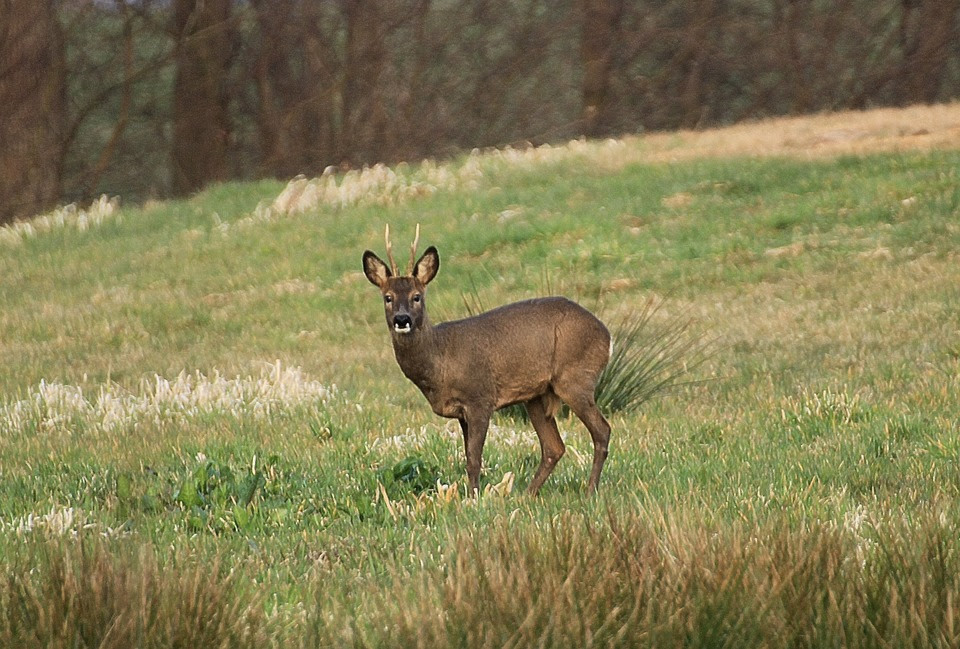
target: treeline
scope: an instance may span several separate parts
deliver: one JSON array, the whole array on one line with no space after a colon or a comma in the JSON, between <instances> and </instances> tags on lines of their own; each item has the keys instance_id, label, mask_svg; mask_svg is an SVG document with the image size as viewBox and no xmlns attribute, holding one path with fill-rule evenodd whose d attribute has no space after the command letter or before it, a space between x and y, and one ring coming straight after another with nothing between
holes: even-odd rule
<instances>
[{"instance_id":1,"label":"treeline","mask_svg":"<svg viewBox=\"0 0 960 649\"><path fill-rule=\"evenodd\" d=\"M187 194L212 181L316 173L331 165L346 167L450 154L468 148L718 124L771 115L945 100L960 96L960 0L503 0L0 0L0 222L29 216L62 201L84 200L105 192L133 199Z\"/></svg>"}]
</instances>

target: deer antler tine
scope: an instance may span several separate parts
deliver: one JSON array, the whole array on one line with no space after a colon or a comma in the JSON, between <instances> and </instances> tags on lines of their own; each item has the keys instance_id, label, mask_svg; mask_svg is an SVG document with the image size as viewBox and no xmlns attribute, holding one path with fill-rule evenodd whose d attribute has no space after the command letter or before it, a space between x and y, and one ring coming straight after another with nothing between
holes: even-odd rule
<instances>
[{"instance_id":1,"label":"deer antler tine","mask_svg":"<svg viewBox=\"0 0 960 649\"><path fill-rule=\"evenodd\" d=\"M390 231L389 224L386 224L385 229L385 246L392 273L394 276L398 276L398 269L392 253L392 246L389 234Z\"/></svg>"},{"instance_id":2,"label":"deer antler tine","mask_svg":"<svg viewBox=\"0 0 960 649\"><path fill-rule=\"evenodd\" d=\"M418 245L420 233L420 226L419 222L416 226L415 237L413 242L411 246L410 267L410 274L412 275L415 267L416 261L416 250Z\"/></svg>"}]
</instances>

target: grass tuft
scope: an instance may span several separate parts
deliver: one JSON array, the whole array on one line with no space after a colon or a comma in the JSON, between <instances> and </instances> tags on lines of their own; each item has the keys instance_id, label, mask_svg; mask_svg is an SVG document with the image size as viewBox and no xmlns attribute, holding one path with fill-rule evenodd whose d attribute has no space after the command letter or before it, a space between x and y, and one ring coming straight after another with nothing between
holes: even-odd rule
<instances>
[{"instance_id":1,"label":"grass tuft","mask_svg":"<svg viewBox=\"0 0 960 649\"><path fill-rule=\"evenodd\" d=\"M619 320L612 328L613 350L609 363L601 375L596 388L596 403L606 413L632 413L656 396L688 382L685 378L713 354L715 341L696 329L693 320L684 316L659 318L664 304L663 299L649 298L639 310Z\"/></svg>"},{"instance_id":2,"label":"grass tuft","mask_svg":"<svg viewBox=\"0 0 960 649\"><path fill-rule=\"evenodd\" d=\"M28 561L12 566L0 587L0 646L26 649L56 647L96 647L100 649L198 647L264 647L267 639L267 622L260 600L236 588L236 580L216 561L200 566L173 569L161 567L151 552L145 549L134 555L118 555L115 550L96 543L49 542L34 548Z\"/></svg>"}]
</instances>

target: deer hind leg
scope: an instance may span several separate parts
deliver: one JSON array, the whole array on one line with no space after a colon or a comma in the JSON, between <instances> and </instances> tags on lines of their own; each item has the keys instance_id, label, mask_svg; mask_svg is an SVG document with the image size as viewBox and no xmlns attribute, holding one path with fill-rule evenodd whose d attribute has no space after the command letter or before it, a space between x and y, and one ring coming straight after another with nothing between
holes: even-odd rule
<instances>
[{"instance_id":1,"label":"deer hind leg","mask_svg":"<svg viewBox=\"0 0 960 649\"><path fill-rule=\"evenodd\" d=\"M565 446L558 431L555 415L560 404L559 400L552 392L524 403L526 410L538 436L541 448L541 462L528 488L528 493L535 496L543 484L565 452Z\"/></svg>"},{"instance_id":2,"label":"deer hind leg","mask_svg":"<svg viewBox=\"0 0 960 649\"><path fill-rule=\"evenodd\" d=\"M592 468L588 484L588 492L593 493L597 491L600 475L607 457L611 427L597 407L594 396L595 382L587 381L580 381L572 385L562 384L556 385L555 389L560 398L564 401L584 424L590 433L594 447L594 456Z\"/></svg>"}]
</instances>

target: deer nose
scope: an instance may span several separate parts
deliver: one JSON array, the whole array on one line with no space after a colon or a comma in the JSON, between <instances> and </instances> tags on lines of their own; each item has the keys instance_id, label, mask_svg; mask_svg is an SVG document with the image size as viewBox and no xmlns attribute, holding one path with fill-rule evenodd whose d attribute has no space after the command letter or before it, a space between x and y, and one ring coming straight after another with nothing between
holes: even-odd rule
<instances>
[{"instance_id":1,"label":"deer nose","mask_svg":"<svg viewBox=\"0 0 960 649\"><path fill-rule=\"evenodd\" d=\"M393 319L394 328L398 330L409 330L412 325L412 320L409 315L403 314L396 314Z\"/></svg>"}]
</instances>

